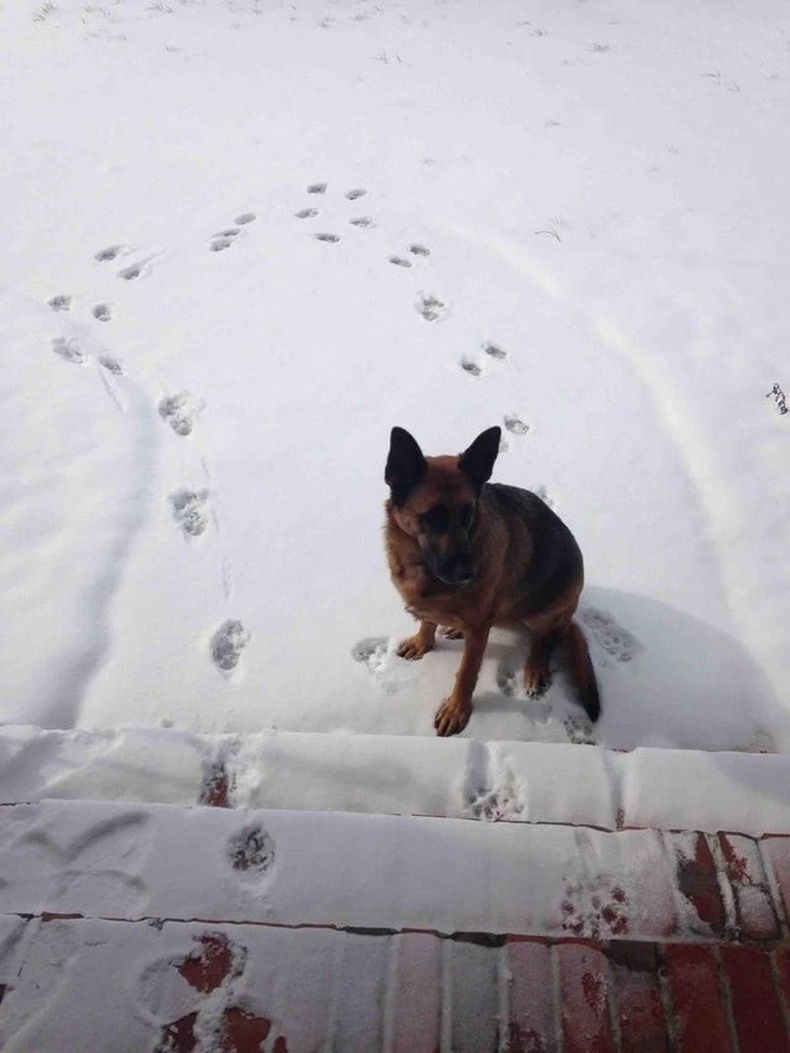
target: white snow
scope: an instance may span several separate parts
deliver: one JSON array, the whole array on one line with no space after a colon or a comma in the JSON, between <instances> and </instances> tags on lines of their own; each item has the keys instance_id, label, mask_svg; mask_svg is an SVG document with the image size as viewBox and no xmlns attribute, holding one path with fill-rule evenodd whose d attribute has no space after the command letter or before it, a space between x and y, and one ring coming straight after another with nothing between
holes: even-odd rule
<instances>
[{"instance_id":1,"label":"white snow","mask_svg":"<svg viewBox=\"0 0 790 1053\"><path fill-rule=\"evenodd\" d=\"M790 15L778 0L754 12L732 0L711 4L554 3L307 0L290 3L121 0L21 0L0 10L0 194L6 220L0 271L0 495L1 721L69 732L65 737L7 728L2 747L27 791L107 796L118 734L132 751L121 791L141 800L185 800L211 758L189 735L234 736L238 802L286 808L293 793L308 807L393 810L475 808L481 818L531 818L540 781L519 782L518 744L591 742L652 758L666 751L790 751L789 427L779 393L790 392L787 203ZM528 701L518 685L524 645L504 632L492 636L465 738L476 740L496 775L468 797L461 754L429 752L434 711L451 686L461 644L446 642L418 664L398 659L394 647L411 625L388 578L382 547L383 468L391 425L409 427L427 453L458 452L488 425L508 425L494 479L540 491L574 530L585 554L588 583L581 612L602 687L603 718L590 729L560 672L544 700ZM679 777L655 796L633 766L623 784L643 817L698 791L700 828L725 815L740 757L688 763L666 756ZM743 830L759 828L762 796L787 808L778 765L748 776ZM308 734L283 743L279 790L265 731ZM577 821L602 806L573 789L564 818ZM558 776L581 763L571 747L557 754ZM315 767L325 733L334 770ZM397 771L422 773L420 785L399 787Z\"/></svg>"},{"instance_id":2,"label":"white snow","mask_svg":"<svg viewBox=\"0 0 790 1053\"><path fill-rule=\"evenodd\" d=\"M601 901L621 902L620 913L644 920L645 936L658 938L669 929L679 909L664 858L660 832L644 830L612 832L537 824L477 823L457 819L276 811L192 810L169 806L53 801L0 808L0 862L4 878L0 899L2 913L71 914L112 919L214 919L296 926L300 925L560 935L568 932L592 938L618 934L600 918Z\"/></svg>"}]
</instances>

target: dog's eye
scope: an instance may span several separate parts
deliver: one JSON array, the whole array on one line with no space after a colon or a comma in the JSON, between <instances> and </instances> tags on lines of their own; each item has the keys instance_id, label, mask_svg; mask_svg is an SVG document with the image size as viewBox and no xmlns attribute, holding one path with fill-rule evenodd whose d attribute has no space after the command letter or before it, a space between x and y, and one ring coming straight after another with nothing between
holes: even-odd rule
<instances>
[{"instance_id":1,"label":"dog's eye","mask_svg":"<svg viewBox=\"0 0 790 1053\"><path fill-rule=\"evenodd\" d=\"M449 515L446 506L442 505L437 505L425 512L420 518L423 525L430 531L436 533L445 533L449 528Z\"/></svg>"}]
</instances>

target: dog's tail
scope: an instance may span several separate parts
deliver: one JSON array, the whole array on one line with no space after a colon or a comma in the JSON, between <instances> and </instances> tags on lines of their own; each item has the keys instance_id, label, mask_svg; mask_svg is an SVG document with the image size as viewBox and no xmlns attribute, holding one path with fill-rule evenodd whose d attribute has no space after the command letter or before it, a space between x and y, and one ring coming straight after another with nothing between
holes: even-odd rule
<instances>
[{"instance_id":1,"label":"dog's tail","mask_svg":"<svg viewBox=\"0 0 790 1053\"><path fill-rule=\"evenodd\" d=\"M571 622L566 637L566 642L568 661L572 678L578 689L581 703L591 721L595 722L599 718L601 710L600 698L596 676L585 637L576 622Z\"/></svg>"}]
</instances>

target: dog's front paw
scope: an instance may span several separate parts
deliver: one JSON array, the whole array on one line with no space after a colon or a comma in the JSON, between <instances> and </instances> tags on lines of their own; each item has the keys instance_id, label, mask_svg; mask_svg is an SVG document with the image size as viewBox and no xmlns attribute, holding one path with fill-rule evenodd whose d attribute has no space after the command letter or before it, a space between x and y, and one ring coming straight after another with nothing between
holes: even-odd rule
<instances>
[{"instance_id":1,"label":"dog's front paw","mask_svg":"<svg viewBox=\"0 0 790 1053\"><path fill-rule=\"evenodd\" d=\"M411 660L421 659L426 654L433 649L433 640L428 641L418 633L411 637L401 642L398 648L397 653L400 657Z\"/></svg>"},{"instance_id":2,"label":"dog's front paw","mask_svg":"<svg viewBox=\"0 0 790 1053\"><path fill-rule=\"evenodd\" d=\"M451 699L447 699L436 713L434 724L439 736L445 737L459 733L465 728L470 718L472 710L471 703L459 703Z\"/></svg>"}]
</instances>

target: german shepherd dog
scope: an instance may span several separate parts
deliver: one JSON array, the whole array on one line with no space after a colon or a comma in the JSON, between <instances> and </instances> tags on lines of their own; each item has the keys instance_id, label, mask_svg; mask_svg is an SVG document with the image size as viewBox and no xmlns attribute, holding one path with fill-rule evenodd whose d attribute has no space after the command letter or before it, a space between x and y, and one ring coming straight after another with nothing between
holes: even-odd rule
<instances>
[{"instance_id":1,"label":"german shepherd dog","mask_svg":"<svg viewBox=\"0 0 790 1053\"><path fill-rule=\"evenodd\" d=\"M406 603L406 609L420 621L418 632L401 643L397 654L408 659L420 659L433 648L439 625L450 639L464 639L464 650L452 692L438 710L434 722L439 736L455 735L467 725L472 711L472 698L491 627L527 628L532 635L532 648L525 669L526 692L540 695L550 683L549 662L554 646L564 643L581 704L593 722L600 716L600 702L596 678L584 636L573 618L583 586L583 557L573 535L555 513L533 492L489 481L500 446L501 428L487 428L461 455L425 457L415 439L403 428L393 427L384 478L392 493L386 504L385 540L391 578Z\"/></svg>"}]
</instances>

